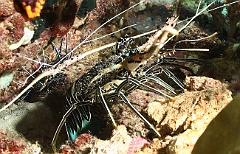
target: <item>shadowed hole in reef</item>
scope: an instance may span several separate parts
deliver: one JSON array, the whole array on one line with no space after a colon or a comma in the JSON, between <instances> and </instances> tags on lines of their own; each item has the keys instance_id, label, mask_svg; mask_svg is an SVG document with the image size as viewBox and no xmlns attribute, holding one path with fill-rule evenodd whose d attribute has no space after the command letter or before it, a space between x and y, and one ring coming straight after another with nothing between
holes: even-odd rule
<instances>
[{"instance_id":1,"label":"shadowed hole in reef","mask_svg":"<svg viewBox=\"0 0 240 154\"><path fill-rule=\"evenodd\" d=\"M16 131L20 133L25 138L29 141L33 143L37 141L40 145L42 149L43 152L52 152L51 143L53 137L56 129L62 117L63 112L62 111L63 106L62 105L64 98L63 96L59 96L58 94L51 94L53 95L48 95L48 97L42 101L40 102L34 102L30 103L26 102L21 106L26 106L27 110L29 110L28 114L24 114L26 115L17 123L16 127ZM59 146L64 143L67 139L67 136L65 130L63 129L60 134L58 138L57 146Z\"/></svg>"}]
</instances>

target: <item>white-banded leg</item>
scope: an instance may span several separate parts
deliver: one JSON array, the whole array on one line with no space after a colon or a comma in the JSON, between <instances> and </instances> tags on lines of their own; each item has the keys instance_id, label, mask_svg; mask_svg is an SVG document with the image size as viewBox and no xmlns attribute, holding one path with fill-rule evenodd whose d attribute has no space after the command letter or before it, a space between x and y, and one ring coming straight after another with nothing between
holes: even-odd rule
<instances>
[{"instance_id":1,"label":"white-banded leg","mask_svg":"<svg viewBox=\"0 0 240 154\"><path fill-rule=\"evenodd\" d=\"M160 133L156 130L154 126L141 114L130 102L124 94L124 93L120 91L119 93L118 91L118 97L120 97L124 102L125 103L140 117L156 134L160 137L161 137Z\"/></svg>"},{"instance_id":2,"label":"white-banded leg","mask_svg":"<svg viewBox=\"0 0 240 154\"><path fill-rule=\"evenodd\" d=\"M168 91L176 95L175 89L159 77L157 76L163 73L169 78L173 81L182 89L184 89L184 85L182 83L173 73L163 66L163 65L170 65L171 67L171 62L170 64L168 63L166 64L164 60L162 59L158 59L150 66L143 68L142 72L145 74L140 78L137 80L144 82L152 82L162 87ZM178 64L177 66L179 67Z\"/></svg>"},{"instance_id":3,"label":"white-banded leg","mask_svg":"<svg viewBox=\"0 0 240 154\"><path fill-rule=\"evenodd\" d=\"M149 74L151 75L145 75L147 76L143 77L147 79L147 82L151 82L156 84L162 87L168 91L169 91L175 95L176 95L175 89L159 77L155 75L153 75Z\"/></svg>"},{"instance_id":4,"label":"white-banded leg","mask_svg":"<svg viewBox=\"0 0 240 154\"><path fill-rule=\"evenodd\" d=\"M124 86L128 86L128 84L133 84L131 85L135 87L130 89L136 89L134 88L140 87L147 88L145 89L153 92L164 96L171 99L173 98L167 94L166 94L160 90L154 88L143 83L148 81L146 80L148 79L143 79L139 81L136 79L129 77L127 78L120 84L116 90L116 92L120 92L123 88L124 90L127 91L129 90L127 89L124 89L126 87Z\"/></svg>"},{"instance_id":5,"label":"white-banded leg","mask_svg":"<svg viewBox=\"0 0 240 154\"><path fill-rule=\"evenodd\" d=\"M182 89L184 89L184 86L180 80L179 82L179 79L170 71L166 68L163 68L163 72L167 75L167 77L171 79Z\"/></svg>"},{"instance_id":6,"label":"white-banded leg","mask_svg":"<svg viewBox=\"0 0 240 154\"><path fill-rule=\"evenodd\" d=\"M117 125L110 110L106 102L102 92L102 90L99 86L98 91L99 94L96 94L100 96L101 101L108 113L110 118L111 118L111 122L112 121L115 128L117 128Z\"/></svg>"},{"instance_id":7,"label":"white-banded leg","mask_svg":"<svg viewBox=\"0 0 240 154\"><path fill-rule=\"evenodd\" d=\"M117 98L115 97L121 98L122 101L128 105L131 109L132 110L149 126L160 138L161 136L160 134L151 123L135 108L127 98L124 93L128 93L129 91L125 88L130 88L131 86L135 87L131 89L133 89L138 87L142 87L146 89L147 90L163 95L169 98L171 98L172 97L162 92L161 91L144 84L143 81L139 81L135 79L131 78L126 78L116 89L114 93L108 94L106 97L107 100L113 98Z\"/></svg>"}]
</instances>

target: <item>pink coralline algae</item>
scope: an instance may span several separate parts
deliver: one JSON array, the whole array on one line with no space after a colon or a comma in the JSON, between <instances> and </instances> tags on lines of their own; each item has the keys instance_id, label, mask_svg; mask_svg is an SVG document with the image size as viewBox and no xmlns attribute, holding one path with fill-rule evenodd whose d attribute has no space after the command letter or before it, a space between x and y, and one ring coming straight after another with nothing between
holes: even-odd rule
<instances>
[{"instance_id":1,"label":"pink coralline algae","mask_svg":"<svg viewBox=\"0 0 240 154\"><path fill-rule=\"evenodd\" d=\"M25 143L23 141L19 141L15 140L7 135L6 133L2 132L0 132L0 153L12 153L16 154L21 153L23 152L25 147L26 147Z\"/></svg>"},{"instance_id":2,"label":"pink coralline algae","mask_svg":"<svg viewBox=\"0 0 240 154\"><path fill-rule=\"evenodd\" d=\"M137 136L134 136L132 139L132 140L129 146L128 153L129 154L134 154L134 152L138 149L140 149L146 146L149 146L150 143L145 139L141 137Z\"/></svg>"},{"instance_id":3,"label":"pink coralline algae","mask_svg":"<svg viewBox=\"0 0 240 154\"><path fill-rule=\"evenodd\" d=\"M93 137L89 134L84 133L86 134L81 134L80 136L75 139L74 143L67 143L66 145L62 145L62 152L63 154L67 153L65 154L69 153L73 153L81 151L82 148L83 150L85 146L88 146L93 139Z\"/></svg>"},{"instance_id":4,"label":"pink coralline algae","mask_svg":"<svg viewBox=\"0 0 240 154\"><path fill-rule=\"evenodd\" d=\"M0 17L1 19L6 17L12 15L14 11L14 7L13 9L12 5L13 7L12 2L5 0L7 1L0 1Z\"/></svg>"}]
</instances>

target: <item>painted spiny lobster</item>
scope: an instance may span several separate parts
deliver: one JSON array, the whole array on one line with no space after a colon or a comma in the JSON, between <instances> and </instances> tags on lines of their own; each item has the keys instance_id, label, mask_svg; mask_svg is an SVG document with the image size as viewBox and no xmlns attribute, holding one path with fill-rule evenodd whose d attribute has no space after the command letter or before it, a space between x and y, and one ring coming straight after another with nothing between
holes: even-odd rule
<instances>
[{"instance_id":1,"label":"painted spiny lobster","mask_svg":"<svg viewBox=\"0 0 240 154\"><path fill-rule=\"evenodd\" d=\"M101 102L107 111L115 127L118 127L107 104L110 100L116 98L123 101L126 104L159 136L161 136L151 123L138 111L126 97L131 91L139 87L167 97L172 98L169 94L145 84L147 82L151 82L162 87L171 93L176 95L176 90L156 75L164 73L176 83L179 87L183 89L183 85L167 68L161 67L161 64L165 63L164 57L169 54L165 52L159 56L158 52L156 50L150 50L149 43L148 41L145 45L144 50L140 48L130 48L129 46L132 40L131 38L122 38L117 44L117 48L116 53L97 63L91 70L75 81L71 87L67 91L65 105L66 112L63 117L55 133L52 143L53 147L55 147L58 134L64 124L68 135L71 140L74 140L84 126L82 123L91 122L92 114L95 114L100 111L97 106ZM169 32L176 31L172 29L172 25L167 25L165 31L164 27L160 35L159 31L154 37L157 39L161 36L161 41L167 40L167 36ZM150 58L154 61L151 65L147 65ZM138 57L136 61L133 57Z\"/></svg>"}]
</instances>

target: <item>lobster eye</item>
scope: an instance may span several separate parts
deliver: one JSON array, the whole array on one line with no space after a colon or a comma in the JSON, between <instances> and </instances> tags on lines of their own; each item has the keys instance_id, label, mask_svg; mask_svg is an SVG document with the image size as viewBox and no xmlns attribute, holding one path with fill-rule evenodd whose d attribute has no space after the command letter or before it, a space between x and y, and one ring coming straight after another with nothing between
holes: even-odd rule
<instances>
[{"instance_id":1,"label":"lobster eye","mask_svg":"<svg viewBox=\"0 0 240 154\"><path fill-rule=\"evenodd\" d=\"M41 10L43 9L43 5L44 5L46 0L14 0L14 8L15 8L17 12L21 13L21 14L24 18L26 20L31 20L39 16L40 16Z\"/></svg>"}]
</instances>

